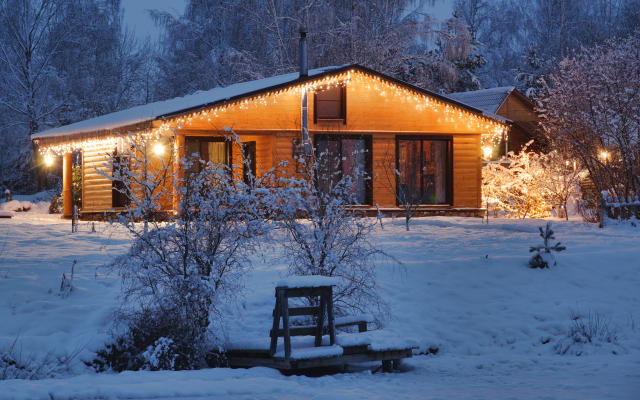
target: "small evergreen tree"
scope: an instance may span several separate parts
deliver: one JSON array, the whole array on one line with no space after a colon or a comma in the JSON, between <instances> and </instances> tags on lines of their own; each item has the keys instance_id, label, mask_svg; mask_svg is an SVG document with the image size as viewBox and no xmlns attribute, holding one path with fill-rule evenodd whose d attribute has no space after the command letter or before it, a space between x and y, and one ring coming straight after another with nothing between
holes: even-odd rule
<instances>
[{"instance_id":1,"label":"small evergreen tree","mask_svg":"<svg viewBox=\"0 0 640 400\"><path fill-rule=\"evenodd\" d=\"M59 200L57 195L55 194L54 194L51 200L49 209L49 213L52 214L59 214L61 211L59 204Z\"/></svg>"},{"instance_id":2,"label":"small evergreen tree","mask_svg":"<svg viewBox=\"0 0 640 400\"><path fill-rule=\"evenodd\" d=\"M552 223L548 222L544 231L542 227L539 227L540 235L543 239L543 244L535 246L531 246L529 251L537 253L533 256L532 256L529 262L531 268L548 268L550 263L553 262L553 265L556 265L556 260L551 251L559 252L567 249L559 244L562 244L559 242L552 246L550 245L550 241L555 239L554 232L551 228Z\"/></svg>"}]
</instances>

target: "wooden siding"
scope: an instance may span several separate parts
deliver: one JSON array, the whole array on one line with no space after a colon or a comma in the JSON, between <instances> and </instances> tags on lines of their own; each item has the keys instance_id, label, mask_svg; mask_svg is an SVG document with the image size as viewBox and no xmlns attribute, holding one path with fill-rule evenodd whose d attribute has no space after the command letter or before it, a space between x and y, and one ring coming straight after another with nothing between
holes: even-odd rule
<instances>
[{"instance_id":1,"label":"wooden siding","mask_svg":"<svg viewBox=\"0 0 640 400\"><path fill-rule=\"evenodd\" d=\"M481 134L485 134L498 126L496 122L456 108L445 103L411 94L397 87L392 87L374 78L359 73L352 75L351 80L347 85L347 124L340 121L313 121L313 96L309 96L308 124L310 136L322 133L331 134L342 133L371 135L372 141L374 178L373 183L373 203L385 207L395 207L396 201L392 193L380 182L381 166L386 151L391 151L395 160L395 139L397 135L425 135L452 138L453 196L453 206L463 208L482 208L481 193ZM288 172L293 174L296 166L292 159L292 139L300 139L300 90L294 89L196 113L191 113L162 122L155 122L153 127L158 128L165 123L175 126L181 126L178 142L182 144L185 136L211 135L226 134L224 127L231 127L243 141L256 141L258 175L284 161L289 161ZM86 153L85 190L83 207L85 211L104 211L111 208L111 184L107 178L96 177L94 164L103 164L107 158L96 151L91 153ZM235 163L241 163L235 148L236 158Z\"/></svg>"},{"instance_id":2,"label":"wooden siding","mask_svg":"<svg viewBox=\"0 0 640 400\"><path fill-rule=\"evenodd\" d=\"M98 170L111 172L109 168L104 166L108 161L108 156L107 152L111 149L103 148L84 149L82 154L83 170L82 211L89 212L100 212L108 210L112 207L112 182L106 177L99 174Z\"/></svg>"},{"instance_id":3,"label":"wooden siding","mask_svg":"<svg viewBox=\"0 0 640 400\"><path fill-rule=\"evenodd\" d=\"M517 95L510 94L495 114L514 121L533 121L538 122L538 118L530 104L527 104L515 96Z\"/></svg>"}]
</instances>

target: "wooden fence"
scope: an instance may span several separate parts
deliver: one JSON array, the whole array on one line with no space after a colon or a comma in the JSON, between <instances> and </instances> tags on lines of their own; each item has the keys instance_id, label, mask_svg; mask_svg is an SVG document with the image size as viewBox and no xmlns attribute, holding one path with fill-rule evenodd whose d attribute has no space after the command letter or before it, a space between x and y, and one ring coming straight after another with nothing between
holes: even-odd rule
<instances>
[{"instance_id":1,"label":"wooden fence","mask_svg":"<svg viewBox=\"0 0 640 400\"><path fill-rule=\"evenodd\" d=\"M624 198L620 202L618 198L611 198L606 190L602 192L602 197L600 219L601 217L599 226L602 228L604 225L605 216L612 219L627 219L634 217L640 221L640 200L638 196L635 196L635 200L629 195L626 202Z\"/></svg>"}]
</instances>

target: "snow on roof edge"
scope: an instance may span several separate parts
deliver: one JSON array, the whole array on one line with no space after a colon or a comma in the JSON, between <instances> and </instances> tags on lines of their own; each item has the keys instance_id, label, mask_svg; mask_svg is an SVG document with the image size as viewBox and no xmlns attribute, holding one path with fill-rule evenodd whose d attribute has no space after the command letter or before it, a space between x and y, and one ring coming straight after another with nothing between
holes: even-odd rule
<instances>
[{"instance_id":1,"label":"snow on roof edge","mask_svg":"<svg viewBox=\"0 0 640 400\"><path fill-rule=\"evenodd\" d=\"M188 112L195 109L199 109L235 98L266 90L293 82L301 78L297 72L257 80L239 83L223 88L215 88L208 91L196 91L194 94L139 106L48 130L31 135L32 140L63 138L70 135L100 133L134 126L152 122L160 118ZM459 100L438 94L405 82L389 77L394 81L416 89L434 97L469 109L479 114L496 120L503 123L507 123L511 121L468 104ZM343 69L354 68L362 69L366 73L382 74L356 64L347 64L340 66L332 66L309 70L309 77Z\"/></svg>"},{"instance_id":2,"label":"snow on roof edge","mask_svg":"<svg viewBox=\"0 0 640 400\"><path fill-rule=\"evenodd\" d=\"M299 78L299 73L296 72L267 78L235 84L224 88L215 88L208 91L197 91L190 95L152 103L127 109L37 133L32 136L33 140L98 131L105 131L150 122L166 115L177 114L187 110L223 101L252 92L264 90L294 81ZM308 71L309 76L313 76L350 66L344 65L342 66L333 66L320 68Z\"/></svg>"}]
</instances>

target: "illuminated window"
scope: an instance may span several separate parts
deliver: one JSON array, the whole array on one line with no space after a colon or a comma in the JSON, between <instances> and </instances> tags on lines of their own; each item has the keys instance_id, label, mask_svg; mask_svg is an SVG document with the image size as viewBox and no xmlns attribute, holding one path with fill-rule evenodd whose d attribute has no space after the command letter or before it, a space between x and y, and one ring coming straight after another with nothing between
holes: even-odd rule
<instances>
[{"instance_id":1,"label":"illuminated window","mask_svg":"<svg viewBox=\"0 0 640 400\"><path fill-rule=\"evenodd\" d=\"M222 137L187 137L185 140L185 158L191 160L192 164L189 172L199 173L207 162L215 164L222 164L231 167L231 142Z\"/></svg>"},{"instance_id":2,"label":"illuminated window","mask_svg":"<svg viewBox=\"0 0 640 400\"><path fill-rule=\"evenodd\" d=\"M398 192L402 203L441 204L452 204L451 196L452 176L450 164L451 140L437 140L417 138L398 138L396 143L397 147L397 161L399 176L397 180Z\"/></svg>"},{"instance_id":3,"label":"illuminated window","mask_svg":"<svg viewBox=\"0 0 640 400\"><path fill-rule=\"evenodd\" d=\"M351 188L352 199L359 204L372 204L372 194L371 181L372 171L371 148L372 143L370 135L314 135L316 154L318 163L317 172L317 180L318 190L322 193L329 193L338 182L346 175L352 176L353 184Z\"/></svg>"}]
</instances>

